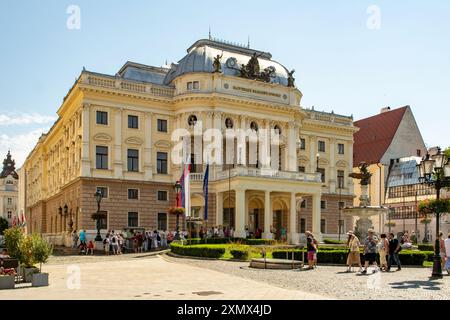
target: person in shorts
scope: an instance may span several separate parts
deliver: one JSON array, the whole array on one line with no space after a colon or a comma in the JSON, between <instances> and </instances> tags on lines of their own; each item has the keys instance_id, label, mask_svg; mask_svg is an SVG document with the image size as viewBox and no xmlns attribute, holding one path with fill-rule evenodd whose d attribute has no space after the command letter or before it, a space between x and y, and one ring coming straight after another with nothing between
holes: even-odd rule
<instances>
[{"instance_id":1,"label":"person in shorts","mask_svg":"<svg viewBox=\"0 0 450 320\"><path fill-rule=\"evenodd\" d=\"M367 270L369 266L369 265L373 265L375 268L374 272L375 274L378 270L378 265L377 267L376 257L378 240L377 238L374 234L374 230L370 229L368 231L368 235L365 240L364 245L364 262L365 260L364 270L360 273L365 274L367 274Z\"/></svg>"}]
</instances>

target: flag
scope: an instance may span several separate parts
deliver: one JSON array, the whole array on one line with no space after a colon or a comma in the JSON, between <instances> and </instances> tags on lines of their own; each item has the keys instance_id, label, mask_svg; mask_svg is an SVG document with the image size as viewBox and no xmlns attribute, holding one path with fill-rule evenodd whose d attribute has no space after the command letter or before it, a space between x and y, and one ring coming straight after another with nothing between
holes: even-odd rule
<instances>
[{"instance_id":1,"label":"flag","mask_svg":"<svg viewBox=\"0 0 450 320\"><path fill-rule=\"evenodd\" d=\"M14 214L12 224L13 227L16 227L17 223L16 214Z\"/></svg>"},{"instance_id":2,"label":"flag","mask_svg":"<svg viewBox=\"0 0 450 320\"><path fill-rule=\"evenodd\" d=\"M22 228L23 226L23 229L26 225L26 217L23 210L21 210L21 222L20 224Z\"/></svg>"},{"instance_id":3,"label":"flag","mask_svg":"<svg viewBox=\"0 0 450 320\"><path fill-rule=\"evenodd\" d=\"M208 163L205 171L203 185L203 193L205 202L204 209L204 220L207 221L208 219L208 193L209 175L209 163Z\"/></svg>"}]
</instances>

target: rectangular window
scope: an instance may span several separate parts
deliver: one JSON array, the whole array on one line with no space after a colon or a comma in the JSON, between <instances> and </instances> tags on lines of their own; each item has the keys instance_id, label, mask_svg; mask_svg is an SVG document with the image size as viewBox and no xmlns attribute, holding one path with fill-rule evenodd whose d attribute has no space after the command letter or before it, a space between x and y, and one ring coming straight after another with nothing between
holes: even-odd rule
<instances>
[{"instance_id":1,"label":"rectangular window","mask_svg":"<svg viewBox=\"0 0 450 320\"><path fill-rule=\"evenodd\" d=\"M128 227L138 227L139 225L138 217L138 213L136 212L128 212Z\"/></svg>"},{"instance_id":2,"label":"rectangular window","mask_svg":"<svg viewBox=\"0 0 450 320\"><path fill-rule=\"evenodd\" d=\"M339 201L339 209L344 209L346 205L346 203L341 201L340 203Z\"/></svg>"},{"instance_id":3,"label":"rectangular window","mask_svg":"<svg viewBox=\"0 0 450 320\"><path fill-rule=\"evenodd\" d=\"M12 218L12 213L13 212L9 211L7 213L7 218L10 219Z\"/></svg>"},{"instance_id":4,"label":"rectangular window","mask_svg":"<svg viewBox=\"0 0 450 320\"><path fill-rule=\"evenodd\" d=\"M108 147L102 146L96 146L96 168L99 169L107 170L108 168Z\"/></svg>"},{"instance_id":5,"label":"rectangular window","mask_svg":"<svg viewBox=\"0 0 450 320\"><path fill-rule=\"evenodd\" d=\"M300 149L302 150L306 150L306 140L303 138L301 138L300 141Z\"/></svg>"},{"instance_id":6,"label":"rectangular window","mask_svg":"<svg viewBox=\"0 0 450 320\"><path fill-rule=\"evenodd\" d=\"M10 205L12 205L12 198L8 198L7 200L7 204Z\"/></svg>"},{"instance_id":7,"label":"rectangular window","mask_svg":"<svg viewBox=\"0 0 450 320\"><path fill-rule=\"evenodd\" d=\"M139 171L139 151L134 149L128 149L127 155L127 159L128 171L137 172Z\"/></svg>"},{"instance_id":8,"label":"rectangular window","mask_svg":"<svg viewBox=\"0 0 450 320\"><path fill-rule=\"evenodd\" d=\"M100 191L101 195L102 193L102 198L108 198L108 188L106 187L97 187L97 191Z\"/></svg>"},{"instance_id":9,"label":"rectangular window","mask_svg":"<svg viewBox=\"0 0 450 320\"><path fill-rule=\"evenodd\" d=\"M193 84L193 90L199 90L200 89L199 86L199 81L194 81Z\"/></svg>"},{"instance_id":10,"label":"rectangular window","mask_svg":"<svg viewBox=\"0 0 450 320\"><path fill-rule=\"evenodd\" d=\"M137 200L139 197L139 190L137 189L128 189L128 199L135 200Z\"/></svg>"},{"instance_id":11,"label":"rectangular window","mask_svg":"<svg viewBox=\"0 0 450 320\"><path fill-rule=\"evenodd\" d=\"M420 157L421 157L421 150L417 149L417 156Z\"/></svg>"},{"instance_id":12,"label":"rectangular window","mask_svg":"<svg viewBox=\"0 0 450 320\"><path fill-rule=\"evenodd\" d=\"M161 119L157 119L157 128L158 132L168 132L167 120Z\"/></svg>"},{"instance_id":13,"label":"rectangular window","mask_svg":"<svg viewBox=\"0 0 450 320\"><path fill-rule=\"evenodd\" d=\"M321 219L321 232L322 234L326 234L326 221L325 219Z\"/></svg>"},{"instance_id":14,"label":"rectangular window","mask_svg":"<svg viewBox=\"0 0 450 320\"><path fill-rule=\"evenodd\" d=\"M167 195L167 191L158 191L158 201L167 201L168 197Z\"/></svg>"},{"instance_id":15,"label":"rectangular window","mask_svg":"<svg viewBox=\"0 0 450 320\"><path fill-rule=\"evenodd\" d=\"M160 174L167 174L168 172L167 167L168 169L168 154L164 152L157 152L157 173Z\"/></svg>"},{"instance_id":16,"label":"rectangular window","mask_svg":"<svg viewBox=\"0 0 450 320\"><path fill-rule=\"evenodd\" d=\"M302 201L301 204L301 208L306 208L307 207L307 203L306 199Z\"/></svg>"},{"instance_id":17,"label":"rectangular window","mask_svg":"<svg viewBox=\"0 0 450 320\"><path fill-rule=\"evenodd\" d=\"M338 170L337 173L338 184L338 188L342 189L343 187L344 189L345 173L343 170Z\"/></svg>"},{"instance_id":18,"label":"rectangular window","mask_svg":"<svg viewBox=\"0 0 450 320\"><path fill-rule=\"evenodd\" d=\"M338 154L343 155L344 155L345 151L345 147L344 144L338 144Z\"/></svg>"},{"instance_id":19,"label":"rectangular window","mask_svg":"<svg viewBox=\"0 0 450 320\"><path fill-rule=\"evenodd\" d=\"M326 209L327 208L327 204L326 201L322 200L321 203L321 209Z\"/></svg>"},{"instance_id":20,"label":"rectangular window","mask_svg":"<svg viewBox=\"0 0 450 320\"><path fill-rule=\"evenodd\" d=\"M326 152L325 142L323 141L318 141L318 151L321 152Z\"/></svg>"},{"instance_id":21,"label":"rectangular window","mask_svg":"<svg viewBox=\"0 0 450 320\"><path fill-rule=\"evenodd\" d=\"M299 166L298 169L299 172L301 173L305 173L305 167L303 166Z\"/></svg>"},{"instance_id":22,"label":"rectangular window","mask_svg":"<svg viewBox=\"0 0 450 320\"><path fill-rule=\"evenodd\" d=\"M108 123L108 113L103 111L97 111L96 114L96 123L102 125L107 125Z\"/></svg>"},{"instance_id":23,"label":"rectangular window","mask_svg":"<svg viewBox=\"0 0 450 320\"><path fill-rule=\"evenodd\" d=\"M321 173L321 179L322 183L325 183L326 179L326 173L324 168L318 168L317 171L319 173Z\"/></svg>"},{"instance_id":24,"label":"rectangular window","mask_svg":"<svg viewBox=\"0 0 450 320\"><path fill-rule=\"evenodd\" d=\"M300 220L300 233L305 233L306 231L306 219L302 218Z\"/></svg>"},{"instance_id":25,"label":"rectangular window","mask_svg":"<svg viewBox=\"0 0 450 320\"><path fill-rule=\"evenodd\" d=\"M138 129L138 116L130 115L128 115L128 128L134 129Z\"/></svg>"},{"instance_id":26,"label":"rectangular window","mask_svg":"<svg viewBox=\"0 0 450 320\"><path fill-rule=\"evenodd\" d=\"M193 89L193 83L191 82L187 82L187 89L188 91L192 91Z\"/></svg>"},{"instance_id":27,"label":"rectangular window","mask_svg":"<svg viewBox=\"0 0 450 320\"><path fill-rule=\"evenodd\" d=\"M167 230L167 214L165 213L158 213L158 230L162 230L163 231Z\"/></svg>"}]
</instances>

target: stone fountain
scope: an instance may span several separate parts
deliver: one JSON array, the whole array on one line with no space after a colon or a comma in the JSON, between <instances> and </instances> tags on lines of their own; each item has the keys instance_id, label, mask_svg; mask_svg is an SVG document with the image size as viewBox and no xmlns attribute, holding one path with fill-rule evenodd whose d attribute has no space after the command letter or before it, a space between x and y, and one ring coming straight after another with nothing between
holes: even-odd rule
<instances>
[{"instance_id":1,"label":"stone fountain","mask_svg":"<svg viewBox=\"0 0 450 320\"><path fill-rule=\"evenodd\" d=\"M369 206L370 202L369 191L369 186L372 175L368 170L368 163L362 162L359 166L360 173L353 173L348 176L361 181L360 182L361 187L360 206L358 207L348 207L343 209L344 214L354 217L360 218L356 222L355 233L360 239L364 239L367 235L369 229L373 229L372 221L371 221L370 217L380 215L388 212L388 208L384 207L379 207Z\"/></svg>"}]
</instances>

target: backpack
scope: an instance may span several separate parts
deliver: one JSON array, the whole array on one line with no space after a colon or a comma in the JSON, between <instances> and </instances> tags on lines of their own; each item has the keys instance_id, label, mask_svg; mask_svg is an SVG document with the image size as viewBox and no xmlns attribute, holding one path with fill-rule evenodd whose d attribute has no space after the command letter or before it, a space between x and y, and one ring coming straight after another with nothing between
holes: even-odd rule
<instances>
[{"instance_id":1,"label":"backpack","mask_svg":"<svg viewBox=\"0 0 450 320\"><path fill-rule=\"evenodd\" d=\"M116 237L113 237L112 239L112 243L116 243Z\"/></svg>"}]
</instances>

